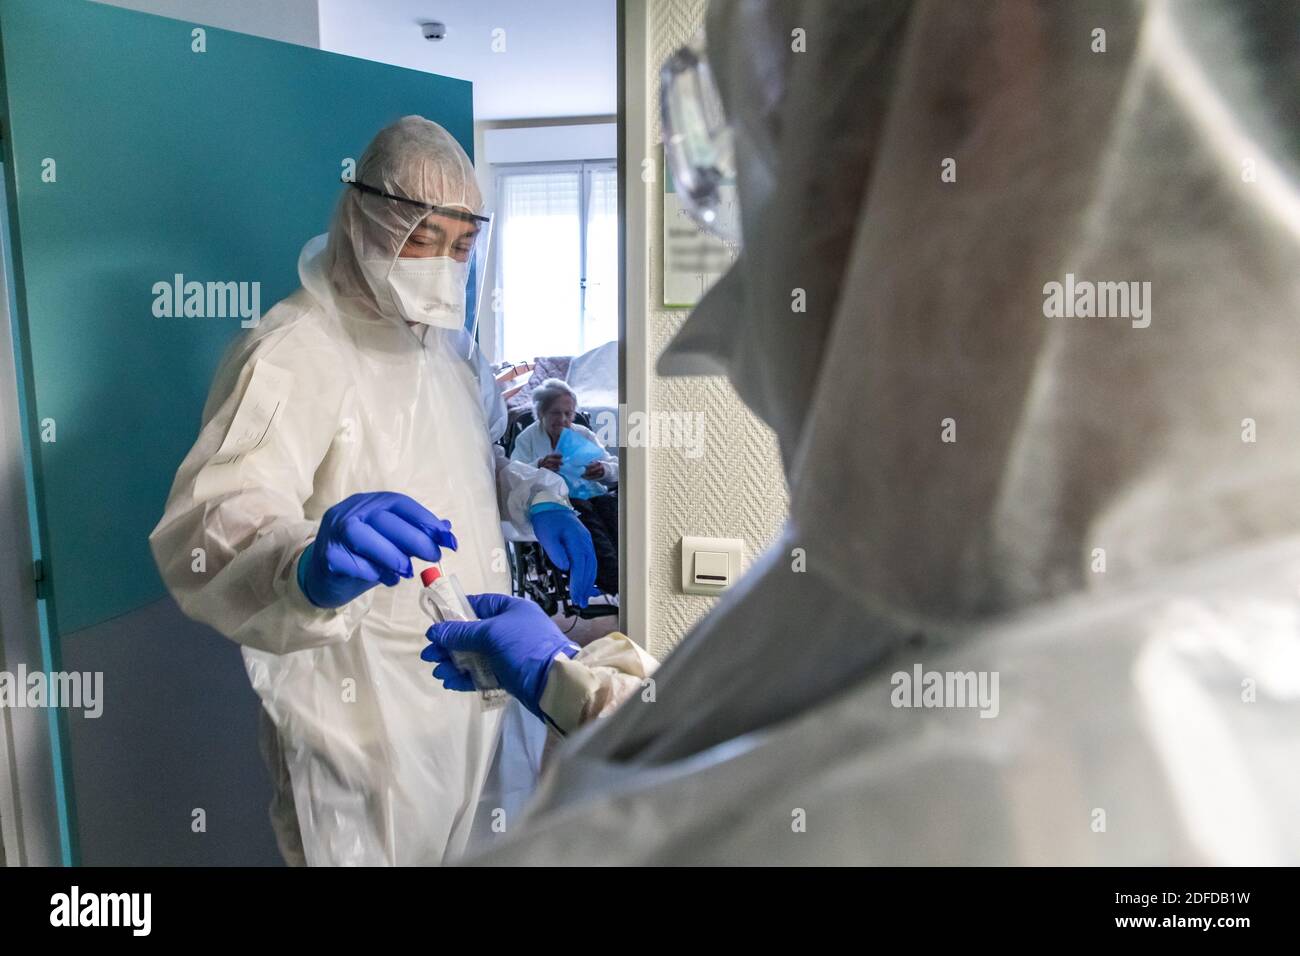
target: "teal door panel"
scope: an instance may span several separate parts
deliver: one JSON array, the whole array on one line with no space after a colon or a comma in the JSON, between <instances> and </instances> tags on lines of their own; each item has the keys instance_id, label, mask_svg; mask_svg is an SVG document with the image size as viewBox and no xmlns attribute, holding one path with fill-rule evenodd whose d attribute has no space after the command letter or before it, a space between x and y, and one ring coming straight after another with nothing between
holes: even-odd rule
<instances>
[{"instance_id":1,"label":"teal door panel","mask_svg":"<svg viewBox=\"0 0 1300 956\"><path fill-rule=\"evenodd\" d=\"M469 83L205 27L205 52L196 52L195 25L80 0L0 0L0 52L4 60L0 101L15 257L16 300L24 354L42 552L53 631L64 636L144 605L164 593L146 543L159 517L177 466L194 439L210 379L224 347L241 331L240 318L161 318L154 316L155 284L185 281L259 283L262 313L297 287L296 260L305 241L326 230L347 159L357 159L376 130L404 114L419 113L444 125L472 155L472 95Z\"/></svg>"}]
</instances>

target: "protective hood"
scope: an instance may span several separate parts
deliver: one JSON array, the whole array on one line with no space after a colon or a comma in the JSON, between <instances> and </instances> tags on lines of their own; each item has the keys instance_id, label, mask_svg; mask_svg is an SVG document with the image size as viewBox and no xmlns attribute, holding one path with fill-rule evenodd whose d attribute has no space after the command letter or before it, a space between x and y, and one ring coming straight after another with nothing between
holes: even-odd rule
<instances>
[{"instance_id":1,"label":"protective hood","mask_svg":"<svg viewBox=\"0 0 1300 956\"><path fill-rule=\"evenodd\" d=\"M708 49L736 130L745 249L735 267L705 298L660 362L661 373L726 371L743 399L777 431L791 482L793 523L820 571L876 607L938 622L997 613L1070 592L1131 582L1154 569L1300 529L1295 479L1300 471L1300 195L1298 191L1300 8L1286 3L1008 3L985 4L870 2L711 5ZM808 53L790 52L795 29L806 30ZM790 308L796 288L806 295L806 314Z\"/></svg>"},{"instance_id":2,"label":"protective hood","mask_svg":"<svg viewBox=\"0 0 1300 956\"><path fill-rule=\"evenodd\" d=\"M299 267L303 285L316 299L343 315L403 322L389 286L361 264L368 260L394 260L426 212L415 206L349 187L343 189L324 245L312 244L305 250ZM355 171L356 182L393 195L476 214L482 211L483 202L471 161L453 137L442 126L418 116L407 116L380 131L364 152Z\"/></svg>"}]
</instances>

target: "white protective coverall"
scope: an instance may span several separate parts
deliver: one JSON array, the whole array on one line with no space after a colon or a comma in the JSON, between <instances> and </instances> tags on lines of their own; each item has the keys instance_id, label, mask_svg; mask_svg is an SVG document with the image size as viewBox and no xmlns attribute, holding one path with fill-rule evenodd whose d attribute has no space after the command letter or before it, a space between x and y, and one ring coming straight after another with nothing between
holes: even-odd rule
<instances>
[{"instance_id":1,"label":"white protective coverall","mask_svg":"<svg viewBox=\"0 0 1300 956\"><path fill-rule=\"evenodd\" d=\"M714 2L708 8L709 53L735 129L745 247L733 269L709 292L660 361L660 372L727 374L745 401L778 433L793 497L784 536L662 664L652 704L641 695L570 737L547 772L528 816L479 859L491 863L1300 864L1300 150L1300 6L1292 3L1167 2ZM1150 283L1144 319L1135 301L1112 317L1049 317L1049 287L1075 280ZM922 671L1000 678L988 707L926 707L901 681ZM794 288L806 290L807 313L790 312ZM805 30L807 53L791 52L793 29Z\"/></svg>"},{"instance_id":2,"label":"white protective coverall","mask_svg":"<svg viewBox=\"0 0 1300 956\"><path fill-rule=\"evenodd\" d=\"M410 325L400 318L391 291L367 278L361 259L394 258L425 213L417 207L346 188L328 234L308 242L298 263L302 286L234 344L215 375L198 440L181 465L151 545L164 579L185 612L241 644L250 679L263 705L263 743L276 791L271 818L287 861L312 864L433 864L460 852L498 806L508 813L531 791L545 738L544 725L513 701L506 710L484 710L477 695L446 691L419 658L429 623L418 606L419 574L392 587L377 586L340 608L324 611L307 602L296 581L296 566L327 508L358 492L404 492L452 525L460 550L445 552L443 564L470 593L510 590L501 526L503 516L528 531L528 508L542 500L568 504L560 476L507 460L494 441L504 430L507 415L490 370L462 330ZM408 117L381 131L359 162L357 181L392 194L478 213L482 204L470 160L446 130L422 118Z\"/></svg>"}]
</instances>

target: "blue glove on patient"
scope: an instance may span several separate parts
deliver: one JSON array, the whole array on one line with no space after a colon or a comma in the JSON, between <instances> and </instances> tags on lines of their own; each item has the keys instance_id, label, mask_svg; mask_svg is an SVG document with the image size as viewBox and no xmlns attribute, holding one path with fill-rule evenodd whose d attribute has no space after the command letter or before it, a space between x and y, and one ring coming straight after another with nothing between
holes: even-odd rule
<instances>
[{"instance_id":1,"label":"blue glove on patient","mask_svg":"<svg viewBox=\"0 0 1300 956\"><path fill-rule=\"evenodd\" d=\"M300 589L310 603L322 609L343 606L378 583L391 586L413 574L410 556L433 562L441 561L443 546L456 550L457 544L449 522L438 518L414 500L400 493L376 492L355 494L328 509L322 517L316 539L300 556L296 574Z\"/></svg>"},{"instance_id":2,"label":"blue glove on patient","mask_svg":"<svg viewBox=\"0 0 1300 956\"><path fill-rule=\"evenodd\" d=\"M471 652L485 656L500 685L540 719L547 720L540 709L540 701L551 666L558 653L572 658L579 652L579 646L566 638L540 607L529 601L500 594L468 595L469 602L480 620L468 622L452 621L433 624L426 633L431 644L420 653L424 661L438 664L432 672L449 690L473 691L474 685L470 675L456 667L451 652Z\"/></svg>"},{"instance_id":3,"label":"blue glove on patient","mask_svg":"<svg viewBox=\"0 0 1300 956\"><path fill-rule=\"evenodd\" d=\"M594 586L597 568L596 556L590 532L584 527L574 511L560 504L544 503L533 507L530 516L535 534L550 560L561 569L569 572L570 595L572 603L579 607L586 607L589 598L600 593Z\"/></svg>"}]
</instances>

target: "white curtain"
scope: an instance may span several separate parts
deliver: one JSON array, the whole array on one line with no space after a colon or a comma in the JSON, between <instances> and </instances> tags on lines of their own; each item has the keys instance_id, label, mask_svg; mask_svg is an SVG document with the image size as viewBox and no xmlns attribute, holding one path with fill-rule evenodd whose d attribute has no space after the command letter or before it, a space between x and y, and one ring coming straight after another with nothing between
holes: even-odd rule
<instances>
[{"instance_id":1,"label":"white curtain","mask_svg":"<svg viewBox=\"0 0 1300 956\"><path fill-rule=\"evenodd\" d=\"M617 174L614 168L587 169L589 188L587 219L585 312L581 345L583 352L618 338L618 257L617 206Z\"/></svg>"},{"instance_id":2,"label":"white curtain","mask_svg":"<svg viewBox=\"0 0 1300 956\"><path fill-rule=\"evenodd\" d=\"M498 174L497 239L497 276L495 301L484 303L499 310L500 359L523 361L539 356L579 354L617 337L617 176L612 166L576 163L500 170ZM584 256L584 207L586 212Z\"/></svg>"}]
</instances>

